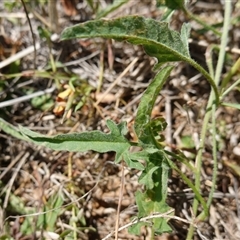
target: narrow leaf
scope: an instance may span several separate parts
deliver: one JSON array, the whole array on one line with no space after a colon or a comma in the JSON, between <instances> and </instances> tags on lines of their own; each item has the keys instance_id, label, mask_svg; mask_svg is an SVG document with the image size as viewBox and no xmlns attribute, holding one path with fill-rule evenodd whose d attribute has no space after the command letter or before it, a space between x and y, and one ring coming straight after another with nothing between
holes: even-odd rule
<instances>
[{"instance_id":1,"label":"narrow leaf","mask_svg":"<svg viewBox=\"0 0 240 240\"><path fill-rule=\"evenodd\" d=\"M144 141L145 137L148 142L149 136L151 130L150 129L151 113L155 103L156 99L159 94L159 93L167 79L173 67L169 66L163 68L155 77L146 90L143 95L139 106L138 109L134 127L137 135L140 140ZM149 125L149 127L146 126Z\"/></svg>"},{"instance_id":2,"label":"narrow leaf","mask_svg":"<svg viewBox=\"0 0 240 240\"><path fill-rule=\"evenodd\" d=\"M30 140L20 132L19 131L17 128L12 125L1 118L0 119L0 129L6 133L18 139L28 141Z\"/></svg>"},{"instance_id":3,"label":"narrow leaf","mask_svg":"<svg viewBox=\"0 0 240 240\"><path fill-rule=\"evenodd\" d=\"M239 110L240 110L240 104L236 103L234 103L222 102L221 105L227 107L235 108Z\"/></svg>"},{"instance_id":4,"label":"narrow leaf","mask_svg":"<svg viewBox=\"0 0 240 240\"><path fill-rule=\"evenodd\" d=\"M48 147L54 150L61 151L61 150L74 152L76 151L80 152L84 152L90 150L99 152L103 152L116 151L116 161L120 161L124 152L127 151L130 146L130 144L124 136L127 132L127 127L125 122L119 123L121 124L116 124L108 119L107 125L111 133L104 133L99 131L85 132L81 133L63 134L52 137L48 137L32 131L26 128L20 126L20 130L22 134L26 136L30 139L36 144Z\"/></svg>"},{"instance_id":5,"label":"narrow leaf","mask_svg":"<svg viewBox=\"0 0 240 240\"><path fill-rule=\"evenodd\" d=\"M147 18L140 16L129 16L110 20L95 20L73 26L65 29L62 33L61 38L62 40L76 38L92 38L96 37L111 38L121 41L125 40L133 44L142 45L147 53L148 54L157 58L159 63L164 63L170 61L176 61L185 60L186 58L190 58L189 52L185 45L188 43L183 43L181 35L177 32L168 28L168 23L164 22L160 22L153 19Z\"/></svg>"}]
</instances>

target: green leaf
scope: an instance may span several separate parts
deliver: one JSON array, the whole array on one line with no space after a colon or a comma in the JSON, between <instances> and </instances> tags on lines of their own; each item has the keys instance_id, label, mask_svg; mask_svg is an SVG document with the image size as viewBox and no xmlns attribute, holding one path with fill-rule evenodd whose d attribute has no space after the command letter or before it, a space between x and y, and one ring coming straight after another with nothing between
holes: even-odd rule
<instances>
[{"instance_id":1,"label":"green leaf","mask_svg":"<svg viewBox=\"0 0 240 240\"><path fill-rule=\"evenodd\" d=\"M221 105L227 107L235 108L239 110L240 110L240 104L236 103L232 103L222 102Z\"/></svg>"},{"instance_id":2,"label":"green leaf","mask_svg":"<svg viewBox=\"0 0 240 240\"><path fill-rule=\"evenodd\" d=\"M127 127L125 121L119 124L115 124L112 120L107 120L107 125L111 133L105 133L98 131L85 132L81 133L63 134L52 137L48 137L32 131L26 128L20 126L20 130L22 134L26 136L30 139L36 144L48 147L54 150L60 151L83 152L91 150L103 153L103 152L116 151L116 160L117 162L121 160L124 152L127 151L130 146L130 144L124 136L127 132Z\"/></svg>"},{"instance_id":3,"label":"green leaf","mask_svg":"<svg viewBox=\"0 0 240 240\"><path fill-rule=\"evenodd\" d=\"M58 193L53 194L48 200L44 206L43 211L42 209L43 212L51 210L55 208L55 210L45 213L43 213L39 212L39 215L37 221L36 228L37 229L33 228L34 218L33 216L26 217L23 223L22 223L20 231L24 234L27 235L34 233L37 230L44 230L42 229L52 232L54 232L56 223L58 216L65 210L59 207L61 207L63 203L63 198L62 194L58 192ZM34 212L32 209L31 213L36 213L37 211L35 208Z\"/></svg>"},{"instance_id":4,"label":"green leaf","mask_svg":"<svg viewBox=\"0 0 240 240\"><path fill-rule=\"evenodd\" d=\"M92 38L96 37L111 38L121 41L125 40L133 44L139 45L143 45L146 53L157 58L159 63L164 63L170 61L178 61L183 60L190 57L188 49L186 46L187 43L183 43L182 39L184 38L177 32L168 28L168 23L164 22L160 22L149 18L145 18L141 16L128 16L124 17L111 20L96 20L90 21L76 25L72 27L66 28L62 33L61 38L62 40L76 38ZM189 29L189 24L183 24L183 28ZM187 32L184 29L183 32Z\"/></svg>"},{"instance_id":5,"label":"green leaf","mask_svg":"<svg viewBox=\"0 0 240 240\"><path fill-rule=\"evenodd\" d=\"M211 76L198 64L190 57L188 46L188 42L186 40L188 32L189 34L190 24L183 23L182 27L181 34L175 31L170 29L167 22L162 22L149 18L145 18L141 16L128 16L111 20L105 20L103 19L90 21L67 28L62 32L61 39L63 40L75 38L96 38L94 37L112 38L119 41L127 41L130 43L138 45L142 45L148 55L152 56L157 58L158 62L155 69L164 63L171 61L184 61L188 63L198 70L208 81L214 90L216 97L216 104L219 104L219 95L217 86ZM180 0L179 4L183 2Z\"/></svg>"},{"instance_id":6,"label":"green leaf","mask_svg":"<svg viewBox=\"0 0 240 240\"><path fill-rule=\"evenodd\" d=\"M38 221L38 227L45 226L45 229L49 231L54 232L54 228L58 217L62 212L64 210L60 208L63 204L63 197L61 193L58 193L54 194L49 198L47 203L44 206L44 207L43 211L47 211L53 209L57 209L46 213L39 216Z\"/></svg>"},{"instance_id":7,"label":"green leaf","mask_svg":"<svg viewBox=\"0 0 240 240\"><path fill-rule=\"evenodd\" d=\"M144 226L151 226L151 224L147 222L141 222L141 221L137 223L128 228L128 232L131 234L138 235L140 235L141 231L141 227Z\"/></svg>"},{"instance_id":8,"label":"green leaf","mask_svg":"<svg viewBox=\"0 0 240 240\"><path fill-rule=\"evenodd\" d=\"M51 94L47 94L45 95L44 95L32 98L31 101L32 106L36 108L41 109L43 111L45 111L51 108L54 104L54 102L51 96L49 95Z\"/></svg>"},{"instance_id":9,"label":"green leaf","mask_svg":"<svg viewBox=\"0 0 240 240\"><path fill-rule=\"evenodd\" d=\"M164 213L170 210L171 209L164 201L160 201L154 200L153 199L149 193L149 192L145 193L141 193L139 190L136 194L136 200L138 207L139 212L138 217L149 216L158 213ZM171 231L171 227L167 224L167 219L163 218L154 218L150 221L152 222L152 227L153 231L157 234L160 234L165 232L169 232ZM150 192L154 194L156 193ZM142 225L141 223L140 226Z\"/></svg>"},{"instance_id":10,"label":"green leaf","mask_svg":"<svg viewBox=\"0 0 240 240\"><path fill-rule=\"evenodd\" d=\"M135 159L131 158L131 153L130 153L126 151L125 153L124 151L123 158L124 160L128 166L128 167L140 170L144 170L145 167L139 162L139 159Z\"/></svg>"},{"instance_id":11,"label":"green leaf","mask_svg":"<svg viewBox=\"0 0 240 240\"><path fill-rule=\"evenodd\" d=\"M192 138L192 136L188 135L184 135L179 139L181 139L181 143L180 147L182 148L186 148L193 149L195 146L195 144Z\"/></svg>"},{"instance_id":12,"label":"green leaf","mask_svg":"<svg viewBox=\"0 0 240 240\"><path fill-rule=\"evenodd\" d=\"M29 139L25 136L15 127L1 118L0 119L0 129L6 133L18 139L25 140L25 141L29 141Z\"/></svg>"},{"instance_id":13,"label":"green leaf","mask_svg":"<svg viewBox=\"0 0 240 240\"><path fill-rule=\"evenodd\" d=\"M153 174L159 167L157 166L152 167L149 171L144 172L146 173L141 175L142 177L139 178L139 183L142 184L147 185L149 189L152 189L154 186L155 182L153 180Z\"/></svg>"},{"instance_id":14,"label":"green leaf","mask_svg":"<svg viewBox=\"0 0 240 240\"><path fill-rule=\"evenodd\" d=\"M154 136L157 138L162 131L166 129L167 125L167 124L164 118L158 117L160 118L156 118L150 121L150 127Z\"/></svg>"},{"instance_id":15,"label":"green leaf","mask_svg":"<svg viewBox=\"0 0 240 240\"><path fill-rule=\"evenodd\" d=\"M189 24L184 24L181 29L181 35L180 35L182 42L189 53L189 51L188 40L190 35L191 25Z\"/></svg>"},{"instance_id":16,"label":"green leaf","mask_svg":"<svg viewBox=\"0 0 240 240\"><path fill-rule=\"evenodd\" d=\"M166 205L167 191L168 175L170 167L167 160L167 156L165 155L164 151L159 151L154 153L148 153L147 165L143 171L139 179L140 183L145 185L146 191L142 193L143 192L137 192L136 196L136 200L138 208L139 214L138 212L138 217L143 217L148 216L155 213L162 213L167 212L170 208ZM168 225L166 220L162 218L152 220L153 225L153 229L155 233L159 233L166 232L170 231L170 227ZM139 230L140 225L133 229L135 231Z\"/></svg>"},{"instance_id":17,"label":"green leaf","mask_svg":"<svg viewBox=\"0 0 240 240\"><path fill-rule=\"evenodd\" d=\"M165 6L171 9L182 9L184 7L185 1L186 0L157 0L157 7L164 6Z\"/></svg>"},{"instance_id":18,"label":"green leaf","mask_svg":"<svg viewBox=\"0 0 240 240\"><path fill-rule=\"evenodd\" d=\"M159 93L167 79L170 74L170 73L173 68L172 66L167 66L160 71L149 85L147 89L144 93L138 108L137 115L135 121L134 128L137 135L140 140L145 143L148 143L150 138L153 140L154 136L154 133L152 133L151 124L150 125L151 117L151 113L155 103L156 99L159 94Z\"/></svg>"},{"instance_id":19,"label":"green leaf","mask_svg":"<svg viewBox=\"0 0 240 240\"><path fill-rule=\"evenodd\" d=\"M168 172L169 172L170 167L169 166L167 157L163 150L152 154L149 154L149 158L147 162L147 165L141 175L139 179L147 188L147 189L156 190L157 194L156 196L153 195L152 197L154 201L157 200L165 201L167 197ZM152 181L150 179L151 177Z\"/></svg>"}]
</instances>

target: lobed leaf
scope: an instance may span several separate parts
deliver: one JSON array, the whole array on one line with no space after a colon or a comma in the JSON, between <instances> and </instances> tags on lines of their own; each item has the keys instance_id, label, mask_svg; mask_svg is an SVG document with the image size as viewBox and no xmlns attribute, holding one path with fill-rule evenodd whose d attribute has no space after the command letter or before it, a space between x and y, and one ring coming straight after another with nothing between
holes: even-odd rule
<instances>
[{"instance_id":1,"label":"lobed leaf","mask_svg":"<svg viewBox=\"0 0 240 240\"><path fill-rule=\"evenodd\" d=\"M112 151L116 152L116 161L122 161L123 153L129 149L130 144L124 135L127 133L127 127L125 121L119 124L115 124L112 120L107 120L107 125L111 133L105 133L98 131L85 132L81 133L63 134L52 137L48 137L44 135L34 132L26 128L20 126L20 132L25 136L29 138L33 142L39 145L45 146L50 148L54 150L60 151L83 152L91 150L96 151L101 153L106 152Z\"/></svg>"},{"instance_id":2,"label":"lobed leaf","mask_svg":"<svg viewBox=\"0 0 240 240\"><path fill-rule=\"evenodd\" d=\"M153 153L147 153L143 151L144 154L147 154L148 158L146 161L146 166L139 178L139 183L144 184L146 191L142 192L138 191L136 194L136 201L138 208L138 217L142 217L151 215L157 213L162 213L166 212L170 209L166 203L167 193L168 176L170 167L168 163L167 157L164 151L160 151ZM167 223L167 220L162 218L157 218L152 220L152 226L155 233L159 233L166 232L170 231L170 228ZM135 231L139 230L140 225L131 230Z\"/></svg>"},{"instance_id":3,"label":"lobed leaf","mask_svg":"<svg viewBox=\"0 0 240 240\"><path fill-rule=\"evenodd\" d=\"M138 207L139 212L138 217L148 216L152 215L156 213L164 213L170 210L170 207L163 201L159 201L153 200L150 198L148 193L143 193L139 191L137 191L136 196L136 200ZM168 220L164 218L155 218L151 220L153 221L152 222L151 226L154 232L154 233L159 234L166 232L170 232L172 230L170 226L167 224Z\"/></svg>"},{"instance_id":4,"label":"lobed leaf","mask_svg":"<svg viewBox=\"0 0 240 240\"><path fill-rule=\"evenodd\" d=\"M177 61L184 60L190 57L186 42L183 42L184 37L181 36L181 34L173 30L170 30L167 22L160 22L153 19L147 18L140 16L127 16L111 20L107 20L103 19L90 21L66 28L61 35L61 39L63 40L75 38L92 38L96 37L111 38L121 41L127 40L130 43L143 46L147 54L148 54L157 58L159 63L164 63L170 61ZM185 28L189 29L189 24L183 24L182 28L185 29ZM183 30L181 31L185 33L187 31Z\"/></svg>"}]
</instances>

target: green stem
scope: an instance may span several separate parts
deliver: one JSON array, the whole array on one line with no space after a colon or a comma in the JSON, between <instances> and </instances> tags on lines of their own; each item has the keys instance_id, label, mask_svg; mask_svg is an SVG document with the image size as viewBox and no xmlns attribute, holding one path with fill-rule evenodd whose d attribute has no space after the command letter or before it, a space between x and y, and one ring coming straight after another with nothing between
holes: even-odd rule
<instances>
[{"instance_id":1,"label":"green stem","mask_svg":"<svg viewBox=\"0 0 240 240\"><path fill-rule=\"evenodd\" d=\"M212 109L212 133L213 149L212 149L214 165L213 163L213 169L212 184L208 199L207 204L208 208L209 208L212 202L213 196L215 189L216 182L217 178L217 143L216 138L217 134L216 129L216 120L215 116L216 110L216 106L217 105L213 104Z\"/></svg>"},{"instance_id":2,"label":"green stem","mask_svg":"<svg viewBox=\"0 0 240 240\"><path fill-rule=\"evenodd\" d=\"M168 162L172 169L175 169L179 174L184 181L193 191L195 195L195 196L202 205L204 210L205 216L209 215L208 214L208 209L207 205L205 201L198 190L196 188L190 179L171 161L168 161Z\"/></svg>"},{"instance_id":3,"label":"green stem","mask_svg":"<svg viewBox=\"0 0 240 240\"><path fill-rule=\"evenodd\" d=\"M196 167L197 173L195 179L195 186L198 191L200 191L200 179L201 175L200 170L202 166L202 155L206 136L207 128L208 123L211 115L215 113L215 109L217 105L217 100L216 102L216 106L214 106L214 95L212 90L211 92L207 106L206 113L204 118L203 125L201 133L200 140L199 150L196 159ZM225 54L225 50L227 43L228 29L229 31L231 12L231 2L229 1L225 1L225 12L223 29L223 33L221 39L221 44L218 62L217 65L215 77L215 85L217 86L219 85L224 59ZM196 196L194 199L193 206L193 213L195 217L198 209L199 201ZM187 240L191 240L193 236L194 232L194 227L195 226L191 225L188 231ZM213 196L214 189L211 189L210 195L209 197L211 198L208 202L208 205L210 205L212 200L212 194ZM214 181L216 177L214 172L213 177L213 181ZM213 182L213 188L215 188L215 184ZM214 164L215 168L216 163L216 161ZM215 154L214 151L213 154ZM202 216L202 214L199 215ZM213 144L214 146L214 141Z\"/></svg>"},{"instance_id":4,"label":"green stem","mask_svg":"<svg viewBox=\"0 0 240 240\"><path fill-rule=\"evenodd\" d=\"M166 154L174 158L175 159L179 160L181 163L185 164L188 168L189 169L194 173L195 173L195 169L194 166L191 165L188 160L185 156L181 156L178 154L176 154L172 152L170 152L166 150L164 150Z\"/></svg>"},{"instance_id":5,"label":"green stem","mask_svg":"<svg viewBox=\"0 0 240 240\"><path fill-rule=\"evenodd\" d=\"M207 24L202 20L195 15L193 14L185 8L182 9L186 15L190 18L194 20L205 28L211 31L218 36L222 36L220 35L222 34L213 27Z\"/></svg>"},{"instance_id":6,"label":"green stem","mask_svg":"<svg viewBox=\"0 0 240 240\"><path fill-rule=\"evenodd\" d=\"M206 65L207 63L209 73L212 78L214 78L215 73L214 72L212 57L212 52L215 47L216 46L212 45L208 47L205 54L206 58Z\"/></svg>"},{"instance_id":7,"label":"green stem","mask_svg":"<svg viewBox=\"0 0 240 240\"><path fill-rule=\"evenodd\" d=\"M224 91L224 90L231 79L239 70L240 68L240 58L238 58L238 59L235 63L231 69L228 73L226 77L222 80L221 88L221 92ZM227 92L228 94L229 90L228 93L226 89L225 93ZM222 95L223 97L223 94Z\"/></svg>"},{"instance_id":8,"label":"green stem","mask_svg":"<svg viewBox=\"0 0 240 240\"><path fill-rule=\"evenodd\" d=\"M211 86L215 94L215 97L216 105L220 104L219 103L219 95L218 88L216 84L210 74L197 63L192 59L188 58L183 59L195 68L204 76Z\"/></svg>"},{"instance_id":9,"label":"green stem","mask_svg":"<svg viewBox=\"0 0 240 240\"><path fill-rule=\"evenodd\" d=\"M63 73L58 72L52 73L54 72L40 71L36 70L38 71L28 70L30 71L24 71L19 73L9 74L1 74L0 72L0 77L1 77L5 80L17 77L37 77L53 79L57 78L63 80L69 80L69 76Z\"/></svg>"},{"instance_id":10,"label":"green stem","mask_svg":"<svg viewBox=\"0 0 240 240\"><path fill-rule=\"evenodd\" d=\"M226 50L228 40L228 36L231 20L231 6L232 2L230 1L223 1L225 2L224 23L223 28L223 32L221 37L221 41L220 50L219 56L216 69L215 77L214 79L217 86L219 85L221 75L223 67Z\"/></svg>"},{"instance_id":11,"label":"green stem","mask_svg":"<svg viewBox=\"0 0 240 240\"><path fill-rule=\"evenodd\" d=\"M222 93L222 98L226 95L234 88L238 85L240 84L240 79L239 79L229 87L226 91Z\"/></svg>"},{"instance_id":12,"label":"green stem","mask_svg":"<svg viewBox=\"0 0 240 240\"><path fill-rule=\"evenodd\" d=\"M211 111L210 111L209 107L211 107L214 97L213 92L211 92L209 100L207 107L207 111L204 118L203 123L202 129L200 137L200 142L197 155L196 158L195 166L196 170L195 181L195 186L198 191L200 191L200 181L202 162L202 157L204 146L206 135L208 123L211 115ZM194 216L196 216L199 203L199 200L195 196L193 203L193 212ZM188 231L187 240L191 240L194 232L194 226L192 225L191 224Z\"/></svg>"}]
</instances>

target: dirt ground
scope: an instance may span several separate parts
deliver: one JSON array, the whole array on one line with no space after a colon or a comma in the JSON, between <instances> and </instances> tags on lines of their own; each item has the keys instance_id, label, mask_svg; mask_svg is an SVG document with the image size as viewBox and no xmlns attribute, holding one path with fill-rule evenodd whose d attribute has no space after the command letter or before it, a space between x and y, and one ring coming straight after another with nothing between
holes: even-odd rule
<instances>
[{"instance_id":1,"label":"dirt ground","mask_svg":"<svg viewBox=\"0 0 240 240\"><path fill-rule=\"evenodd\" d=\"M4 0L0 2L0 73L17 75L7 80L1 75L0 90L0 117L16 126L19 124L37 132L49 135L90 130L106 130L106 120L111 119L116 122L127 121L130 132L130 139L135 137L131 129L142 94L155 74L152 69L156 59L147 56L141 46L133 46L127 43L100 39L83 39L59 41L59 35L64 28L97 17L86 1L76 0L62 0L57 2L57 13L49 13L49 6L46 2L41 4L35 1L27 5L34 36L34 41L21 1L17 1L11 10L7 10ZM114 153L101 154L93 152L81 153L57 152L16 139L0 131L0 225L1 239L105 239L115 228L119 198L122 193L119 228L124 226L137 216L137 210L134 193L141 188L138 182L139 172L114 163ZM207 239L212 240L229 239L234 240L240 239L239 179L240 143L240 119L239 110L222 106L217 110L218 152L218 173L217 184L208 219L198 224L194 239ZM194 146L198 141L210 89L208 82L193 67L178 61L163 91L159 95L151 117L163 116L169 125L164 133L168 149L173 151L181 150L194 165L197 150ZM175 211L177 218L169 220L174 233L154 237L159 240L185 240L189 225L187 221L191 219L191 210L194 194L174 170L169 177L168 197L167 202ZM192 28L189 45L192 58L206 68L206 58L210 44L219 44L221 38L210 31L207 31L195 21L188 18L180 11L175 11L170 22L171 28L180 31L183 22L189 22ZM148 0L131 0L105 17L110 18L134 14L159 19L163 10L156 7L156 2ZM229 35L229 41L224 70L222 76L226 74L239 57L240 51L240 4L233 1L234 8L233 15L234 22ZM188 8L208 24L222 23L224 11L221 1L190 1ZM201 183L202 195L207 199L212 180L213 162L211 147L211 135L209 132L204 150ZM80 110L70 112L63 117L67 99L60 99L59 94L68 88L69 80L74 75L79 76L75 86L79 94L73 101L72 107L83 101ZM51 72L50 60L52 56L61 77L38 76L32 75L32 70L43 70L47 73ZM125 227L118 235L118 239L150 239L150 233L148 228L142 230L141 236L130 235ZM227 97L227 102L240 103L239 87L235 87ZM28 217L22 216L30 213L47 211L55 207L59 207L53 213L49 212L47 220L40 220L40 215ZM41 28L50 29L52 20L53 29L50 42L39 34ZM35 41L37 48L35 57L33 49L22 58L16 54L33 46ZM183 172L194 181L192 172L183 165L177 163ZM11 57L16 57L15 61L2 67L1 63ZM98 2L103 10L111 1L103 0ZM34 96L34 92L49 91L42 98ZM21 96L32 95L30 99L21 101ZM213 64L217 62L217 50L213 55ZM53 235L47 236L47 228L52 229ZM135 64L122 74L134 60ZM233 83L239 78L239 74L232 79ZM124 187L122 192L123 176L124 176ZM75 236L67 235L73 231ZM113 235L107 239L115 239ZM1 105L8 102L7 106ZM52 15L56 16L51 20Z\"/></svg>"}]
</instances>

